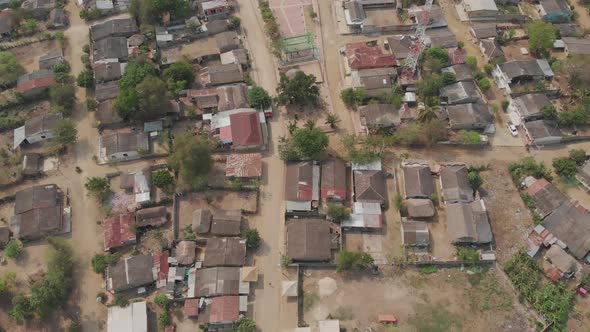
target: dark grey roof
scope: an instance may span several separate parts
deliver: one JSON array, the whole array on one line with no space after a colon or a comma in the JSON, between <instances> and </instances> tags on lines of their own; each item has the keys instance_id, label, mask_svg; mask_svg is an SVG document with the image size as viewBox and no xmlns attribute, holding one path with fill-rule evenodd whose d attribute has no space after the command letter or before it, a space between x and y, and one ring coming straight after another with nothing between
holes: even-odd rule
<instances>
[{"instance_id":1,"label":"dark grey roof","mask_svg":"<svg viewBox=\"0 0 590 332\"><path fill-rule=\"evenodd\" d=\"M557 187L543 178L537 180L524 191L531 197L535 204L535 209L544 217L552 212L564 202L568 200L567 196L562 193Z\"/></svg>"},{"instance_id":2,"label":"dark grey roof","mask_svg":"<svg viewBox=\"0 0 590 332\"><path fill-rule=\"evenodd\" d=\"M407 165L403 167L405 194L405 198L430 198L435 191L430 167L425 165Z\"/></svg>"},{"instance_id":3,"label":"dark grey roof","mask_svg":"<svg viewBox=\"0 0 590 332\"><path fill-rule=\"evenodd\" d=\"M487 56L490 61L500 57L504 57L504 53L501 47L495 39L485 39L480 41L481 45L483 49L483 53Z\"/></svg>"},{"instance_id":4,"label":"dark grey roof","mask_svg":"<svg viewBox=\"0 0 590 332\"><path fill-rule=\"evenodd\" d=\"M349 12L350 18L352 22L362 21L367 18L366 14L363 8L363 5L358 1L355 0L347 2L347 8Z\"/></svg>"},{"instance_id":5,"label":"dark grey roof","mask_svg":"<svg viewBox=\"0 0 590 332\"><path fill-rule=\"evenodd\" d=\"M428 29L426 34L430 38L431 46L446 48L450 48L457 47L458 45L457 39L451 30L445 27L445 28Z\"/></svg>"},{"instance_id":6,"label":"dark grey roof","mask_svg":"<svg viewBox=\"0 0 590 332\"><path fill-rule=\"evenodd\" d=\"M241 68L239 64L226 64L224 65L212 65L205 68L201 75L201 83L208 85L217 85L233 83L239 82L243 81L243 74Z\"/></svg>"},{"instance_id":7,"label":"dark grey roof","mask_svg":"<svg viewBox=\"0 0 590 332\"><path fill-rule=\"evenodd\" d=\"M46 114L35 117L30 119L25 122L25 136L28 137L44 132L50 131L64 118L60 112L56 114Z\"/></svg>"},{"instance_id":8,"label":"dark grey roof","mask_svg":"<svg viewBox=\"0 0 590 332\"><path fill-rule=\"evenodd\" d=\"M447 231L453 244L464 243L474 243L483 244L491 242L493 237L487 214L483 200L478 200L470 203L455 203L446 205L447 219Z\"/></svg>"},{"instance_id":9,"label":"dark grey roof","mask_svg":"<svg viewBox=\"0 0 590 332\"><path fill-rule=\"evenodd\" d=\"M246 250L246 246L245 241L240 238L208 238L205 250L205 257L202 265L206 267L225 266L243 266L245 262Z\"/></svg>"},{"instance_id":10,"label":"dark grey roof","mask_svg":"<svg viewBox=\"0 0 590 332\"><path fill-rule=\"evenodd\" d=\"M532 118L541 114L542 109L546 106L552 105L550 100L545 94L539 93L533 93L529 94L526 94L513 98L514 105L518 110L518 111L523 118L528 119Z\"/></svg>"},{"instance_id":11,"label":"dark grey roof","mask_svg":"<svg viewBox=\"0 0 590 332\"><path fill-rule=\"evenodd\" d=\"M431 199L419 198L421 199L409 199L404 202L407 208L408 216L412 218L429 218L435 215L435 210L434 205Z\"/></svg>"},{"instance_id":12,"label":"dark grey roof","mask_svg":"<svg viewBox=\"0 0 590 332\"><path fill-rule=\"evenodd\" d=\"M93 66L95 79L98 82L106 82L120 79L122 75L123 70L122 69L122 64L118 62L109 62L105 63L98 63Z\"/></svg>"},{"instance_id":13,"label":"dark grey roof","mask_svg":"<svg viewBox=\"0 0 590 332\"><path fill-rule=\"evenodd\" d=\"M585 183L586 185L590 185L590 161L586 161L581 167L578 167L578 171L576 177L577 178L581 181Z\"/></svg>"},{"instance_id":14,"label":"dark grey roof","mask_svg":"<svg viewBox=\"0 0 590 332\"><path fill-rule=\"evenodd\" d=\"M451 105L447 106L446 109L448 115L450 127L452 129L484 129L488 126L493 123L493 117L486 104L478 103L468 103L470 104Z\"/></svg>"},{"instance_id":15,"label":"dark grey roof","mask_svg":"<svg viewBox=\"0 0 590 332\"><path fill-rule=\"evenodd\" d=\"M579 37L583 35L583 30L579 25L572 23L564 23L560 24L555 24L553 25L559 29L559 33L561 37Z\"/></svg>"},{"instance_id":16,"label":"dark grey roof","mask_svg":"<svg viewBox=\"0 0 590 332\"><path fill-rule=\"evenodd\" d=\"M401 123L400 119L399 112L392 104L370 104L359 107L359 111L362 124L371 127L381 127L379 128L396 126Z\"/></svg>"},{"instance_id":17,"label":"dark grey roof","mask_svg":"<svg viewBox=\"0 0 590 332\"><path fill-rule=\"evenodd\" d=\"M473 23L471 27L473 33L474 33L475 37L479 39L494 38L497 36L497 32L496 23Z\"/></svg>"},{"instance_id":18,"label":"dark grey roof","mask_svg":"<svg viewBox=\"0 0 590 332\"><path fill-rule=\"evenodd\" d=\"M565 44L567 48L568 52L578 54L583 54L585 55L590 54L590 41L589 39L573 37L563 37L562 39Z\"/></svg>"},{"instance_id":19,"label":"dark grey roof","mask_svg":"<svg viewBox=\"0 0 590 332\"><path fill-rule=\"evenodd\" d=\"M398 35L387 38L390 49L394 55L398 60L407 58L406 57L410 54L412 46L414 45L414 43L411 36L403 35Z\"/></svg>"},{"instance_id":20,"label":"dark grey roof","mask_svg":"<svg viewBox=\"0 0 590 332\"><path fill-rule=\"evenodd\" d=\"M41 172L42 165L41 164L42 159L42 155L37 153L28 153L23 156L23 174L26 175L33 175L37 174Z\"/></svg>"},{"instance_id":21,"label":"dark grey roof","mask_svg":"<svg viewBox=\"0 0 590 332\"><path fill-rule=\"evenodd\" d=\"M329 223L324 220L316 219L301 219L299 220L291 220L287 222L286 231L286 255L295 261L327 261L331 259L331 247L330 228Z\"/></svg>"},{"instance_id":22,"label":"dark grey roof","mask_svg":"<svg viewBox=\"0 0 590 332\"><path fill-rule=\"evenodd\" d=\"M571 10L566 2L562 0L540 0L540 4L543 8L544 10L547 14L562 13L571 13Z\"/></svg>"},{"instance_id":23,"label":"dark grey roof","mask_svg":"<svg viewBox=\"0 0 590 332\"><path fill-rule=\"evenodd\" d=\"M106 125L111 124L122 123L123 119L119 116L117 112L113 107L114 103L114 99L109 99L99 103L97 110L95 113L95 118L100 124L104 124Z\"/></svg>"},{"instance_id":24,"label":"dark grey roof","mask_svg":"<svg viewBox=\"0 0 590 332\"><path fill-rule=\"evenodd\" d=\"M95 97L100 103L100 101L104 101L109 99L113 99L117 97L119 89L118 88L118 83L114 81L109 82L96 84L95 89Z\"/></svg>"},{"instance_id":25,"label":"dark grey roof","mask_svg":"<svg viewBox=\"0 0 590 332\"><path fill-rule=\"evenodd\" d=\"M210 231L212 219L212 215L209 209L197 209L193 212L192 227L193 231L198 234L202 234L207 233Z\"/></svg>"},{"instance_id":26,"label":"dark grey roof","mask_svg":"<svg viewBox=\"0 0 590 332\"><path fill-rule=\"evenodd\" d=\"M50 11L49 16L50 21L55 25L53 26L62 26L67 24L67 18L65 10L60 8L55 8Z\"/></svg>"},{"instance_id":27,"label":"dark grey roof","mask_svg":"<svg viewBox=\"0 0 590 332\"><path fill-rule=\"evenodd\" d=\"M447 99L448 104L457 104L475 102L481 99L480 95L474 82L472 81L461 81L453 84L447 85L440 89L440 95Z\"/></svg>"},{"instance_id":28,"label":"dark grey roof","mask_svg":"<svg viewBox=\"0 0 590 332\"><path fill-rule=\"evenodd\" d=\"M112 36L116 36L129 37L139 32L138 26L133 18L125 18L121 19L114 19L101 23L95 24L90 27L90 31L92 38L92 40L96 41L106 37Z\"/></svg>"},{"instance_id":29,"label":"dark grey roof","mask_svg":"<svg viewBox=\"0 0 590 332\"><path fill-rule=\"evenodd\" d=\"M13 29L12 19L11 10L5 10L1 12L0 17L0 34L6 34L10 33Z\"/></svg>"},{"instance_id":30,"label":"dark grey roof","mask_svg":"<svg viewBox=\"0 0 590 332\"><path fill-rule=\"evenodd\" d=\"M457 202L470 202L474 200L473 190L470 185L467 175L468 175L468 168L464 165L450 165L446 166L443 166L440 175L442 185L442 189L444 201L448 203Z\"/></svg>"},{"instance_id":31,"label":"dark grey roof","mask_svg":"<svg viewBox=\"0 0 590 332\"><path fill-rule=\"evenodd\" d=\"M52 70L55 65L60 64L64 62L63 53L61 50L49 53L44 55L39 58L39 68L41 69Z\"/></svg>"},{"instance_id":32,"label":"dark grey roof","mask_svg":"<svg viewBox=\"0 0 590 332\"><path fill-rule=\"evenodd\" d=\"M563 204L552 213L544 219L544 226L553 234L567 245L571 253L579 259L583 259L590 250L590 216L583 207L579 206L576 202L569 201Z\"/></svg>"},{"instance_id":33,"label":"dark grey roof","mask_svg":"<svg viewBox=\"0 0 590 332\"><path fill-rule=\"evenodd\" d=\"M532 121L525 124L527 131L533 140L551 137L563 137L563 133L559 129L556 124L545 120L538 120L536 121Z\"/></svg>"},{"instance_id":34,"label":"dark grey roof","mask_svg":"<svg viewBox=\"0 0 590 332\"><path fill-rule=\"evenodd\" d=\"M121 61L126 61L128 57L127 39L124 37L107 37L93 43L93 60L94 62L106 59L117 59Z\"/></svg>"},{"instance_id":35,"label":"dark grey roof","mask_svg":"<svg viewBox=\"0 0 590 332\"><path fill-rule=\"evenodd\" d=\"M148 134L141 132L143 133L115 133L108 135L101 136L101 148L104 148L107 156L115 153L124 152L143 150L149 150Z\"/></svg>"},{"instance_id":36,"label":"dark grey roof","mask_svg":"<svg viewBox=\"0 0 590 332\"><path fill-rule=\"evenodd\" d=\"M214 267L212 268L204 268L196 270L195 279L195 297L206 297L228 295L235 295L239 294L240 274L240 267Z\"/></svg>"},{"instance_id":37,"label":"dark grey roof","mask_svg":"<svg viewBox=\"0 0 590 332\"><path fill-rule=\"evenodd\" d=\"M8 227L0 227L0 247L2 247L7 243L9 242L10 238L10 231Z\"/></svg>"},{"instance_id":38,"label":"dark grey roof","mask_svg":"<svg viewBox=\"0 0 590 332\"><path fill-rule=\"evenodd\" d=\"M39 239L59 232L62 228L62 202L61 195L58 188L55 184L48 184L31 187L16 193L14 215L11 226L16 238L30 240Z\"/></svg>"},{"instance_id":39,"label":"dark grey roof","mask_svg":"<svg viewBox=\"0 0 590 332\"><path fill-rule=\"evenodd\" d=\"M395 68L391 67L384 68L378 68L360 69L357 73L359 80L362 85L366 90L381 89L386 89L392 87L394 80L397 75Z\"/></svg>"},{"instance_id":40,"label":"dark grey roof","mask_svg":"<svg viewBox=\"0 0 590 332\"><path fill-rule=\"evenodd\" d=\"M446 67L442 69L442 72L449 72L455 74L457 81L466 81L473 80L473 77L472 70L470 66L466 64L456 64L458 65L454 65Z\"/></svg>"},{"instance_id":41,"label":"dark grey roof","mask_svg":"<svg viewBox=\"0 0 590 332\"><path fill-rule=\"evenodd\" d=\"M542 78L543 77L553 77L553 73L546 59L534 59L532 60L516 60L502 63L498 65L504 74L511 80L515 78L524 77Z\"/></svg>"},{"instance_id":42,"label":"dark grey roof","mask_svg":"<svg viewBox=\"0 0 590 332\"><path fill-rule=\"evenodd\" d=\"M228 30L228 21L226 20L210 20L212 21L208 21L205 25L207 29L207 30L210 35L219 33Z\"/></svg>"},{"instance_id":43,"label":"dark grey roof","mask_svg":"<svg viewBox=\"0 0 590 332\"><path fill-rule=\"evenodd\" d=\"M215 39L217 46L221 53L236 49L240 47L240 42L239 37L235 31L225 31L215 35Z\"/></svg>"},{"instance_id":44,"label":"dark grey roof","mask_svg":"<svg viewBox=\"0 0 590 332\"><path fill-rule=\"evenodd\" d=\"M152 255L138 255L124 258L115 264L108 267L107 271L108 289L111 289L116 292L125 290L137 287L149 285L156 280L153 270L153 265L154 259Z\"/></svg>"}]
</instances>

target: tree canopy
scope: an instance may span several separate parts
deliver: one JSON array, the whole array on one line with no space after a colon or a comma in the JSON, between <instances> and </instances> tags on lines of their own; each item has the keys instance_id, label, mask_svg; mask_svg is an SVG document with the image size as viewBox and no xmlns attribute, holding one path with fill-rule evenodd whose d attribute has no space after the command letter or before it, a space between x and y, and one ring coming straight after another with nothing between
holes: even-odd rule
<instances>
[{"instance_id":1,"label":"tree canopy","mask_svg":"<svg viewBox=\"0 0 590 332\"><path fill-rule=\"evenodd\" d=\"M544 55L548 54L548 50L552 48L554 42L557 36L558 29L552 24L541 20L535 20L527 25L528 34L529 38L529 51L536 54L540 55Z\"/></svg>"},{"instance_id":2,"label":"tree canopy","mask_svg":"<svg viewBox=\"0 0 590 332\"><path fill-rule=\"evenodd\" d=\"M71 84L56 84L51 87L49 93L53 109L65 115L70 115L74 108L76 99L75 92L75 87Z\"/></svg>"},{"instance_id":3,"label":"tree canopy","mask_svg":"<svg viewBox=\"0 0 590 332\"><path fill-rule=\"evenodd\" d=\"M288 143L289 146L285 148L289 149L291 157L285 155L283 159L287 159L288 160L293 159L306 160L318 158L328 147L328 137L321 129L315 128L303 128L295 130Z\"/></svg>"},{"instance_id":4,"label":"tree canopy","mask_svg":"<svg viewBox=\"0 0 590 332\"><path fill-rule=\"evenodd\" d=\"M85 187L89 193L89 194L93 196L97 199L102 202L109 196L110 192L110 187L109 183L107 179L103 177L91 177L86 179Z\"/></svg>"},{"instance_id":5,"label":"tree canopy","mask_svg":"<svg viewBox=\"0 0 590 332\"><path fill-rule=\"evenodd\" d=\"M344 270L361 270L369 268L374 265L374 260L372 256L365 252L352 252L344 250L339 252L336 261L336 269L338 273Z\"/></svg>"},{"instance_id":6,"label":"tree canopy","mask_svg":"<svg viewBox=\"0 0 590 332\"><path fill-rule=\"evenodd\" d=\"M284 74L281 74L279 85L277 89L277 100L280 105L298 105L302 106L309 105L315 105L319 104L320 98L320 93L319 88L316 84L316 79L314 75L307 75L301 71L297 71L293 78L291 79Z\"/></svg>"},{"instance_id":7,"label":"tree canopy","mask_svg":"<svg viewBox=\"0 0 590 332\"><path fill-rule=\"evenodd\" d=\"M18 78L20 76L26 72L14 54L10 52L0 52L0 83L6 83L15 82Z\"/></svg>"},{"instance_id":8,"label":"tree canopy","mask_svg":"<svg viewBox=\"0 0 590 332\"><path fill-rule=\"evenodd\" d=\"M166 13L170 13L173 17L173 19L184 19L189 17L191 13L189 1L185 0L132 0L129 9L130 14L139 20L143 24L153 24L161 22L162 18Z\"/></svg>"},{"instance_id":9,"label":"tree canopy","mask_svg":"<svg viewBox=\"0 0 590 332\"><path fill-rule=\"evenodd\" d=\"M259 86L253 86L248 92L248 99L250 106L256 109L265 109L269 108L272 104L272 99L268 93L265 89Z\"/></svg>"},{"instance_id":10,"label":"tree canopy","mask_svg":"<svg viewBox=\"0 0 590 332\"><path fill-rule=\"evenodd\" d=\"M57 124L53 129L54 139L55 143L62 147L66 147L72 145L76 142L77 138L77 130L73 122L69 119L64 119L57 123Z\"/></svg>"},{"instance_id":11,"label":"tree canopy","mask_svg":"<svg viewBox=\"0 0 590 332\"><path fill-rule=\"evenodd\" d=\"M169 164L174 170L178 172L183 187L190 189L201 189L207 182L207 176L213 164L213 160L210 152L209 143L205 138L188 134L176 137L173 146L173 151L169 159Z\"/></svg>"},{"instance_id":12,"label":"tree canopy","mask_svg":"<svg viewBox=\"0 0 590 332\"><path fill-rule=\"evenodd\" d=\"M576 161L570 158L566 157L562 157L553 159L552 164L555 170L556 174L564 178L570 179L574 177L577 171L577 166Z\"/></svg>"},{"instance_id":13,"label":"tree canopy","mask_svg":"<svg viewBox=\"0 0 590 332\"><path fill-rule=\"evenodd\" d=\"M144 122L164 116L166 111L170 109L171 105L166 95L166 85L160 78L153 76L147 76L143 81L136 86L136 88L138 99L138 108L132 116L133 119Z\"/></svg>"},{"instance_id":14,"label":"tree canopy","mask_svg":"<svg viewBox=\"0 0 590 332\"><path fill-rule=\"evenodd\" d=\"M191 63L185 59L175 62L163 71L163 77L166 82L169 90L177 96L178 92L189 87L195 80L195 72L193 67Z\"/></svg>"}]
</instances>

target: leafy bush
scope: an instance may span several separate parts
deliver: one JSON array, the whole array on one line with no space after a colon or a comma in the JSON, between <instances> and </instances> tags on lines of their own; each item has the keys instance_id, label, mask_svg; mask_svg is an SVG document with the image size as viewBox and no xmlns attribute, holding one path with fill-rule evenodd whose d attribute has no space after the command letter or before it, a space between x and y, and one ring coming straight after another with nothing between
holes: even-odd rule
<instances>
[{"instance_id":1,"label":"leafy bush","mask_svg":"<svg viewBox=\"0 0 590 332\"><path fill-rule=\"evenodd\" d=\"M474 71L477 67L477 58L474 56L467 56L466 59L466 64L468 64Z\"/></svg>"},{"instance_id":2,"label":"leafy bush","mask_svg":"<svg viewBox=\"0 0 590 332\"><path fill-rule=\"evenodd\" d=\"M89 193L91 195L98 199L101 203L102 202L107 199L111 192L109 183L107 179L103 177L91 177L86 180L85 187Z\"/></svg>"},{"instance_id":3,"label":"leafy bush","mask_svg":"<svg viewBox=\"0 0 590 332\"><path fill-rule=\"evenodd\" d=\"M244 317L238 320L234 325L232 329L232 332L255 332L257 328L255 322L252 318Z\"/></svg>"},{"instance_id":4,"label":"leafy bush","mask_svg":"<svg viewBox=\"0 0 590 332\"><path fill-rule=\"evenodd\" d=\"M91 88L94 84L93 70L85 69L84 70L80 72L76 80L77 85L80 87Z\"/></svg>"},{"instance_id":5,"label":"leafy bush","mask_svg":"<svg viewBox=\"0 0 590 332\"><path fill-rule=\"evenodd\" d=\"M49 92L53 109L58 112L62 113L65 115L70 115L73 111L76 99L75 92L75 87L70 84L56 84L51 87Z\"/></svg>"},{"instance_id":6,"label":"leafy bush","mask_svg":"<svg viewBox=\"0 0 590 332\"><path fill-rule=\"evenodd\" d=\"M342 205L338 204L329 204L328 207L328 214L332 219L334 222L339 223L350 218L350 213L349 209Z\"/></svg>"},{"instance_id":7,"label":"leafy bush","mask_svg":"<svg viewBox=\"0 0 590 332\"><path fill-rule=\"evenodd\" d=\"M419 272L422 274L432 274L437 272L438 270L437 266L433 265L424 265L419 267Z\"/></svg>"},{"instance_id":8,"label":"leafy bush","mask_svg":"<svg viewBox=\"0 0 590 332\"><path fill-rule=\"evenodd\" d=\"M491 87L491 83L488 78L483 78L478 81L479 86L485 91L489 90Z\"/></svg>"},{"instance_id":9,"label":"leafy bush","mask_svg":"<svg viewBox=\"0 0 590 332\"><path fill-rule=\"evenodd\" d=\"M494 68L493 65L488 63L489 64L484 65L484 71L487 73L485 74L491 75Z\"/></svg>"},{"instance_id":10,"label":"leafy bush","mask_svg":"<svg viewBox=\"0 0 590 332\"><path fill-rule=\"evenodd\" d=\"M269 108L272 104L272 99L268 93L265 89L259 86L253 86L248 92L248 99L250 106L256 109L260 110Z\"/></svg>"},{"instance_id":11,"label":"leafy bush","mask_svg":"<svg viewBox=\"0 0 590 332\"><path fill-rule=\"evenodd\" d=\"M174 183L174 179L170 172L166 169L162 169L155 172L152 176L152 181L155 186L159 188L167 188L173 185Z\"/></svg>"},{"instance_id":12,"label":"leafy bush","mask_svg":"<svg viewBox=\"0 0 590 332\"><path fill-rule=\"evenodd\" d=\"M164 331L166 327L167 326L171 324L172 322L170 314L168 311L163 311L158 317L158 330L160 331Z\"/></svg>"},{"instance_id":13,"label":"leafy bush","mask_svg":"<svg viewBox=\"0 0 590 332\"><path fill-rule=\"evenodd\" d=\"M6 256L10 258L15 259L19 257L22 251L23 246L22 246L21 242L15 239L12 239L5 245L4 252Z\"/></svg>"},{"instance_id":14,"label":"leafy bush","mask_svg":"<svg viewBox=\"0 0 590 332\"><path fill-rule=\"evenodd\" d=\"M473 171L468 173L468 180L472 189L474 190L478 190L481 186L483 184L483 180L478 172Z\"/></svg>"},{"instance_id":15,"label":"leafy bush","mask_svg":"<svg viewBox=\"0 0 590 332\"><path fill-rule=\"evenodd\" d=\"M583 165L586 159L586 152L582 149L573 149L569 151L569 158L573 160L578 165Z\"/></svg>"},{"instance_id":16,"label":"leafy bush","mask_svg":"<svg viewBox=\"0 0 590 332\"><path fill-rule=\"evenodd\" d=\"M231 16L229 19L229 23L228 28L231 30L237 30L241 25L241 20L239 17L235 16Z\"/></svg>"},{"instance_id":17,"label":"leafy bush","mask_svg":"<svg viewBox=\"0 0 590 332\"><path fill-rule=\"evenodd\" d=\"M459 130L461 131L458 131L454 139L458 142L466 144L473 144L480 143L481 141L481 136L479 132L475 131L463 130Z\"/></svg>"},{"instance_id":18,"label":"leafy bush","mask_svg":"<svg viewBox=\"0 0 590 332\"><path fill-rule=\"evenodd\" d=\"M107 267L114 264L118 262L121 256L122 255L118 253L116 254L109 255L101 254L97 254L92 258L91 262L93 270L96 273L101 274L105 272Z\"/></svg>"},{"instance_id":19,"label":"leafy bush","mask_svg":"<svg viewBox=\"0 0 590 332\"><path fill-rule=\"evenodd\" d=\"M258 249L262 241L262 240L257 229L252 228L250 229L244 230L240 236L246 240L246 247L254 250Z\"/></svg>"},{"instance_id":20,"label":"leafy bush","mask_svg":"<svg viewBox=\"0 0 590 332\"><path fill-rule=\"evenodd\" d=\"M170 303L170 299L165 294L161 294L156 295L154 299L154 302L161 308L165 310L167 310L169 307Z\"/></svg>"},{"instance_id":21,"label":"leafy bush","mask_svg":"<svg viewBox=\"0 0 590 332\"><path fill-rule=\"evenodd\" d=\"M565 157L555 158L552 163L556 173L561 177L570 179L574 177L577 171L577 167L576 162L572 159Z\"/></svg>"},{"instance_id":22,"label":"leafy bush","mask_svg":"<svg viewBox=\"0 0 590 332\"><path fill-rule=\"evenodd\" d=\"M353 252L342 250L338 255L336 261L336 269L338 273L345 270L360 270L367 269L373 266L374 262L373 258L370 254L363 252Z\"/></svg>"},{"instance_id":23,"label":"leafy bush","mask_svg":"<svg viewBox=\"0 0 590 332\"><path fill-rule=\"evenodd\" d=\"M511 103L507 100L502 100L501 104L502 108L503 111L507 111L508 108L510 104Z\"/></svg>"},{"instance_id":24,"label":"leafy bush","mask_svg":"<svg viewBox=\"0 0 590 332\"><path fill-rule=\"evenodd\" d=\"M459 246L455 246L457 256L459 260L477 262L475 261L479 261L480 257L478 250L472 247Z\"/></svg>"},{"instance_id":25,"label":"leafy bush","mask_svg":"<svg viewBox=\"0 0 590 332\"><path fill-rule=\"evenodd\" d=\"M528 156L516 162L509 164L509 170L514 184L519 186L526 176L532 176L536 178L544 178L548 181L552 181L553 179L550 171L543 162L536 162L532 156Z\"/></svg>"}]
</instances>

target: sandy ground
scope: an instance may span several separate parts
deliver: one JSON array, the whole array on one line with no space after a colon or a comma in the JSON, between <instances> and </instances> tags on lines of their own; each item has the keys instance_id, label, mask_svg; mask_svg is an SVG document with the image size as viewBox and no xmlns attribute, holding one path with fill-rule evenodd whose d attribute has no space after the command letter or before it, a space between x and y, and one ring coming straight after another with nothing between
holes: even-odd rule
<instances>
[{"instance_id":1,"label":"sandy ground","mask_svg":"<svg viewBox=\"0 0 590 332\"><path fill-rule=\"evenodd\" d=\"M574 0L570 2L569 3L578 14L578 19L577 17L576 22L584 29L589 29L590 27L590 14L589 14L587 9L581 4L579 3L582 1Z\"/></svg>"},{"instance_id":2,"label":"sandy ground","mask_svg":"<svg viewBox=\"0 0 590 332\"><path fill-rule=\"evenodd\" d=\"M31 72L39 69L39 65L38 61L40 57L48 53L54 52L59 50L59 42L52 40L48 40L29 45L22 46L11 49L10 52L14 54L18 58L20 62L27 72Z\"/></svg>"}]
</instances>

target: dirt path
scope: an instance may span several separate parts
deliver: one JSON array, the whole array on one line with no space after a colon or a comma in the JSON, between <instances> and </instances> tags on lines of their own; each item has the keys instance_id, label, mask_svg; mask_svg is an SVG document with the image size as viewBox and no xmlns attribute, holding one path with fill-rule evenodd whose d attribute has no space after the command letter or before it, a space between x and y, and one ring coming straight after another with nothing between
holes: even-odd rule
<instances>
[{"instance_id":1,"label":"dirt path","mask_svg":"<svg viewBox=\"0 0 590 332\"><path fill-rule=\"evenodd\" d=\"M292 331L296 326L297 313L295 304L286 302L281 298L280 289L283 273L280 267L280 259L284 241L283 192L284 170L284 163L279 157L275 144L285 132L285 126L282 114L276 111L271 123L271 140L270 147L264 158L265 169L258 215L250 218L250 226L258 229L263 240L263 244L257 253L255 261L261 275L254 299L254 317L261 331L265 332L286 331ZM272 94L276 91L278 70L274 58L266 46L268 42L259 13L257 4L255 0L240 0L238 15L242 17L242 26L246 39L246 46L250 53L252 61L252 76L254 80Z\"/></svg>"},{"instance_id":2,"label":"dirt path","mask_svg":"<svg viewBox=\"0 0 590 332\"><path fill-rule=\"evenodd\" d=\"M578 17L575 21L585 30L590 29L590 15L587 9L581 4L580 5L580 0L575 0L568 3L575 8L573 9L578 13Z\"/></svg>"}]
</instances>

